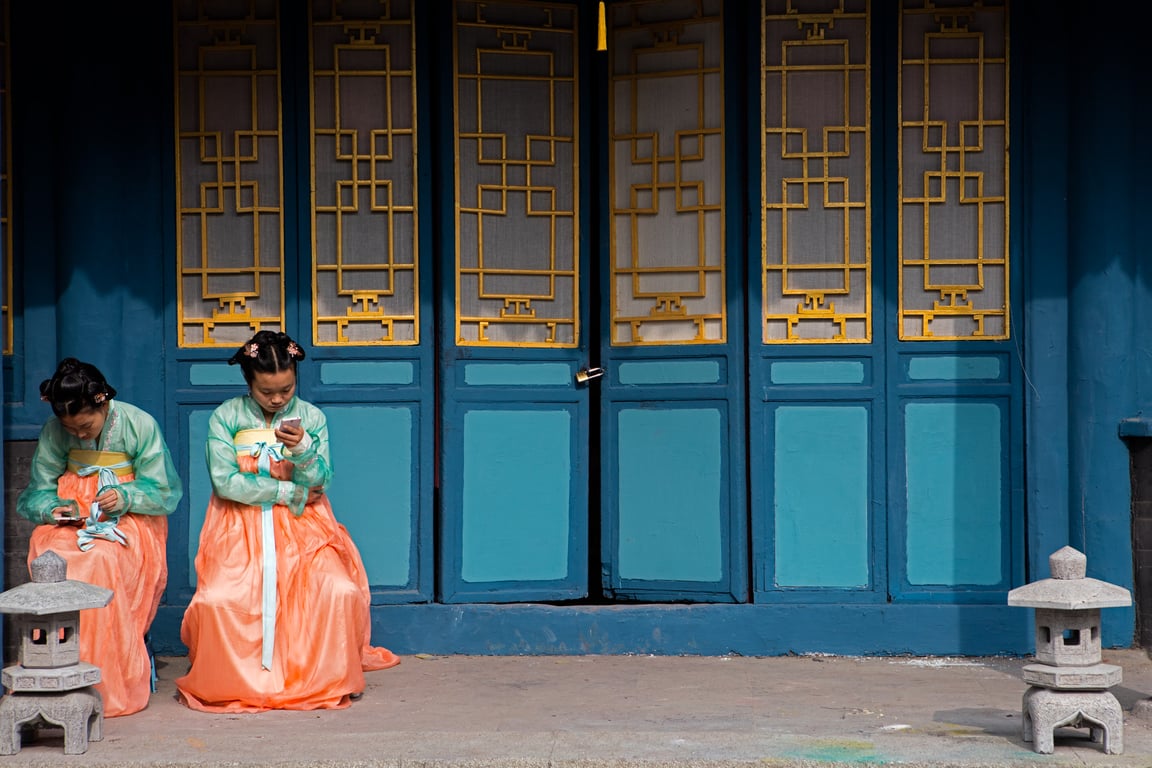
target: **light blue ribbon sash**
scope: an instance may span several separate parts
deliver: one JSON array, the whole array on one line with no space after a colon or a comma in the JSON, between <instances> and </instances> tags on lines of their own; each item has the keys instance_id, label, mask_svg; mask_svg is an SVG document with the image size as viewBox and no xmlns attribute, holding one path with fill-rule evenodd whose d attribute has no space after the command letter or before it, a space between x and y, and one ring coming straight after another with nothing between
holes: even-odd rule
<instances>
[{"instance_id":1,"label":"light blue ribbon sash","mask_svg":"<svg viewBox=\"0 0 1152 768\"><path fill-rule=\"evenodd\" d=\"M105 466L90 464L82 465L76 469L77 476L86 477L94 474L98 474L99 488L103 488L119 484L119 478L115 470L132 467L131 460Z\"/></svg>"},{"instance_id":2,"label":"light blue ribbon sash","mask_svg":"<svg viewBox=\"0 0 1152 768\"><path fill-rule=\"evenodd\" d=\"M271 669L275 637L275 625L277 606L276 580L277 568L277 560L273 521L273 502L266 502L262 504L261 521L261 536L263 557L262 570L262 644L261 667L267 670ZM281 444L262 441L251 443L234 445L238 453L246 453L257 458L257 468L260 475L271 477L271 462L282 460Z\"/></svg>"},{"instance_id":3,"label":"light blue ribbon sash","mask_svg":"<svg viewBox=\"0 0 1152 768\"><path fill-rule=\"evenodd\" d=\"M120 453L85 451L74 451L69 454L70 467L81 477L98 476L98 489L120 485L120 475L129 474L133 465L131 460L124 460L106 464L88 463L83 459L102 457L106 460L125 455ZM93 547L97 538L128 546L127 538L118 528L118 517L105 517L101 520L101 512L97 502L92 502L84 526L77 531L78 547L83 551L88 551Z\"/></svg>"}]
</instances>

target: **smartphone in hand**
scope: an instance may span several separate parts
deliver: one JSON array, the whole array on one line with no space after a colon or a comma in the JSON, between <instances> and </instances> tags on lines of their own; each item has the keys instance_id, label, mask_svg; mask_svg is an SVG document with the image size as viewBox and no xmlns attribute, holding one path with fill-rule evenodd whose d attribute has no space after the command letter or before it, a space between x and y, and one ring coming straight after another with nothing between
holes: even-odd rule
<instances>
[{"instance_id":1,"label":"smartphone in hand","mask_svg":"<svg viewBox=\"0 0 1152 768\"><path fill-rule=\"evenodd\" d=\"M280 423L281 428L300 429L301 427L301 421L300 417L289 417L283 419Z\"/></svg>"}]
</instances>

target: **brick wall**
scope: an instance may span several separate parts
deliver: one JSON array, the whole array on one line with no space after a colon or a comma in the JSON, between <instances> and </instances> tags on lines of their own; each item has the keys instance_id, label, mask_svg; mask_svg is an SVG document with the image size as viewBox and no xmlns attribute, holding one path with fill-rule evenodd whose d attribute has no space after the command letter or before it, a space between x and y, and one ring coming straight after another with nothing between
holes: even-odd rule
<instances>
[{"instance_id":1,"label":"brick wall","mask_svg":"<svg viewBox=\"0 0 1152 768\"><path fill-rule=\"evenodd\" d=\"M36 441L5 442L4 449L4 485L5 501L3 579L4 590L29 581L27 564L28 544L34 525L16 513L16 500L29 481L31 460L36 446ZM9 617L5 616L3 624L4 632L3 655L5 665L17 662L17 654Z\"/></svg>"}]
</instances>

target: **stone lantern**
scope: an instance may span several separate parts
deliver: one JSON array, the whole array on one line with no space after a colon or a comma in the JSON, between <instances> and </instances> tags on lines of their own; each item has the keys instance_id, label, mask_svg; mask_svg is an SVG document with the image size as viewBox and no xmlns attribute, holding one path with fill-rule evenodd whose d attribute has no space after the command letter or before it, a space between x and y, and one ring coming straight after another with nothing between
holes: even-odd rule
<instances>
[{"instance_id":1,"label":"stone lantern","mask_svg":"<svg viewBox=\"0 0 1152 768\"><path fill-rule=\"evenodd\" d=\"M64 754L84 754L89 742L102 740L103 707L101 695L93 686L101 680L100 668L79 660L79 636L80 610L106 606L112 598L112 590L79 581L66 579L66 561L54 551L47 551L30 563L31 581L0 594L0 613L12 614L15 630L20 638L19 663L2 669L2 682L8 692L0 701L0 755L13 755L21 749L21 727L49 724L64 728Z\"/></svg>"},{"instance_id":2,"label":"stone lantern","mask_svg":"<svg viewBox=\"0 0 1152 768\"><path fill-rule=\"evenodd\" d=\"M1132 597L1127 589L1086 577L1086 555L1067 545L1049 557L1051 577L1013 589L1008 594L1008 605L1035 608L1036 662L1023 667L1023 680L1031 685L1023 697L1023 741L1033 741L1036 753L1054 752L1054 730L1060 727L1089 728L1091 741L1102 744L1106 754L1123 753L1123 711L1114 695L1106 689L1121 683L1123 670L1118 666L1102 663L1100 608L1130 606Z\"/></svg>"}]
</instances>

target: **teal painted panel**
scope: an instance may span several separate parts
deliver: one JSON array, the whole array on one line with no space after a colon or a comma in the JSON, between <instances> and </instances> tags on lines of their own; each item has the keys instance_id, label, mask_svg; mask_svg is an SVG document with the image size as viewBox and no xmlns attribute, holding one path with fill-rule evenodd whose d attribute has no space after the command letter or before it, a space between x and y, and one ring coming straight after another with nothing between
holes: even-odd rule
<instances>
[{"instance_id":1,"label":"teal painted panel","mask_svg":"<svg viewBox=\"0 0 1152 768\"><path fill-rule=\"evenodd\" d=\"M913 585L999 584L1002 580L1003 495L1002 480L1001 409L993 403L909 403L905 407L905 435L907 478L907 510L906 535L907 579Z\"/></svg>"},{"instance_id":2,"label":"teal painted panel","mask_svg":"<svg viewBox=\"0 0 1152 768\"><path fill-rule=\"evenodd\" d=\"M785 406L775 409L774 457L775 495L775 584L784 587L867 587L869 580L869 412L861 406Z\"/></svg>"},{"instance_id":3,"label":"teal painted panel","mask_svg":"<svg viewBox=\"0 0 1152 768\"><path fill-rule=\"evenodd\" d=\"M462 579L468 582L537 581L562 579L568 574L569 531L573 458L571 453L573 422L568 410L472 410L464 414L463 436Z\"/></svg>"},{"instance_id":4,"label":"teal painted panel","mask_svg":"<svg viewBox=\"0 0 1152 768\"><path fill-rule=\"evenodd\" d=\"M865 382L865 367L863 361L775 361L770 366L770 380L774 384L856 384Z\"/></svg>"},{"instance_id":5,"label":"teal painted panel","mask_svg":"<svg viewBox=\"0 0 1152 768\"><path fill-rule=\"evenodd\" d=\"M214 363L196 363L189 366L189 383L196 386L232 386L245 384L242 373L239 366Z\"/></svg>"},{"instance_id":6,"label":"teal painted panel","mask_svg":"<svg viewBox=\"0 0 1152 768\"><path fill-rule=\"evenodd\" d=\"M908 377L913 380L999 380L1001 376L1001 358L993 356L974 357L970 356L919 356L908 359Z\"/></svg>"},{"instance_id":7,"label":"teal painted panel","mask_svg":"<svg viewBox=\"0 0 1152 768\"><path fill-rule=\"evenodd\" d=\"M418 476L413 459L417 451L412 409L404 407L325 406L324 411L328 419L333 475L329 496L336 518L345 525L361 553L370 586L406 586L410 580L413 510L412 478ZM365 440L363 435L372 435L371 441Z\"/></svg>"},{"instance_id":8,"label":"teal painted panel","mask_svg":"<svg viewBox=\"0 0 1152 768\"><path fill-rule=\"evenodd\" d=\"M725 516L722 470L722 413L717 409L624 409L618 414L619 470L618 572L622 578L629 579L715 582L722 578L722 522Z\"/></svg>"},{"instance_id":9,"label":"teal painted panel","mask_svg":"<svg viewBox=\"0 0 1152 768\"><path fill-rule=\"evenodd\" d=\"M367 361L341 362L323 362L320 366L320 379L323 384L336 385L406 385L414 382L414 365L407 361Z\"/></svg>"},{"instance_id":10,"label":"teal painted panel","mask_svg":"<svg viewBox=\"0 0 1152 768\"><path fill-rule=\"evenodd\" d=\"M627 385L696 384L708 384L719 383L721 379L721 371L719 362L714 360L666 360L655 362L623 362L618 365L617 370L620 383Z\"/></svg>"},{"instance_id":11,"label":"teal painted panel","mask_svg":"<svg viewBox=\"0 0 1152 768\"><path fill-rule=\"evenodd\" d=\"M188 500L189 518L188 550L187 555L188 583L194 587L197 583L194 560L198 550L200 535L212 491L211 482L207 469L205 449L208 433L208 423L213 409L193 410L188 415L186 455L188 456L188 467L189 481L186 491Z\"/></svg>"},{"instance_id":12,"label":"teal painted panel","mask_svg":"<svg viewBox=\"0 0 1152 768\"><path fill-rule=\"evenodd\" d=\"M506 386L523 385L546 386L564 386L572 383L573 377L569 365L562 363L465 363L464 368L464 381L466 385L481 386Z\"/></svg>"}]
</instances>

